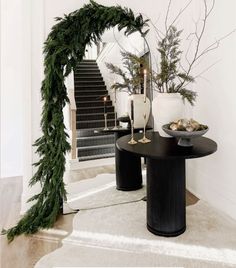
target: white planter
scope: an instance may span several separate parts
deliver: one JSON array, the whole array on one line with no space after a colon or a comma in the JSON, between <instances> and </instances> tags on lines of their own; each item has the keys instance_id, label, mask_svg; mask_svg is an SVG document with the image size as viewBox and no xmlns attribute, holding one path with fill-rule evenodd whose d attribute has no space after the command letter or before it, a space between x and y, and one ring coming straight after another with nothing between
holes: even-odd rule
<instances>
[{"instance_id":1,"label":"white planter","mask_svg":"<svg viewBox=\"0 0 236 268\"><path fill-rule=\"evenodd\" d=\"M157 97L152 101L152 112L154 120L154 131L158 131L161 136L166 137L171 137L165 133L162 129L162 125L166 124L184 117L184 103L180 94L178 93L157 93Z\"/></svg>"},{"instance_id":2,"label":"white planter","mask_svg":"<svg viewBox=\"0 0 236 268\"><path fill-rule=\"evenodd\" d=\"M134 128L143 128L144 126L144 112L146 115L146 124L147 124L150 114L150 110L151 104L150 106L150 101L147 97L146 100L146 102L144 102L144 94L135 94L130 96L129 95L127 111L130 117L131 115L131 101L133 98L134 114Z\"/></svg>"}]
</instances>

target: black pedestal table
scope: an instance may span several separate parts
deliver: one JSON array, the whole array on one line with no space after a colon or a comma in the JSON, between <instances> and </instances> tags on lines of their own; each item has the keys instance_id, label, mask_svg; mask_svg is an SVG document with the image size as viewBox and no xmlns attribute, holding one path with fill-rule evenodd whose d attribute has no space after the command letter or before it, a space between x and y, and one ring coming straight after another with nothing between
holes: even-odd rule
<instances>
[{"instance_id":1,"label":"black pedestal table","mask_svg":"<svg viewBox=\"0 0 236 268\"><path fill-rule=\"evenodd\" d=\"M192 139L193 147L184 147L178 146L175 138L166 138L162 137L156 132L149 132L146 136L151 139L151 143L143 144L139 143L135 145L128 144L129 136L124 136L117 140L116 145L120 151L132 153L133 155L141 157L146 157L147 161L147 227L149 231L157 235L166 236L176 236L182 234L186 228L185 179L185 159L197 158L209 155L213 153L217 150L217 145L213 140L203 137ZM136 141L141 138L143 134L135 134L134 137Z\"/></svg>"},{"instance_id":2,"label":"black pedestal table","mask_svg":"<svg viewBox=\"0 0 236 268\"><path fill-rule=\"evenodd\" d=\"M126 151L120 151L116 146L115 151L115 156L116 178L116 186L117 190L127 191L131 191L136 190L142 188L142 179L141 160L141 156L135 155ZM120 128L116 129L102 130L98 130L95 132L114 133L115 135L115 142L121 137L125 135L130 134L131 130L130 128ZM134 129L134 132L138 132L143 129ZM153 129L150 127L145 128L148 130ZM130 135L127 136L130 138Z\"/></svg>"}]
</instances>

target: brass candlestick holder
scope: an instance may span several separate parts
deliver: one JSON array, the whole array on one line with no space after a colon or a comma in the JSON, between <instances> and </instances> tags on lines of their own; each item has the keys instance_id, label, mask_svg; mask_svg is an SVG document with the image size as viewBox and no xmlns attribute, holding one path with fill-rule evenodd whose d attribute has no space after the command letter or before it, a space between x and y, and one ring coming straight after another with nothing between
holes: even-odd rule
<instances>
[{"instance_id":1,"label":"brass candlestick holder","mask_svg":"<svg viewBox=\"0 0 236 268\"><path fill-rule=\"evenodd\" d=\"M137 144L137 141L134 140L134 123L132 119L131 122L131 140L127 143L132 145Z\"/></svg>"},{"instance_id":2,"label":"brass candlestick holder","mask_svg":"<svg viewBox=\"0 0 236 268\"><path fill-rule=\"evenodd\" d=\"M146 137L146 113L143 114L144 121L144 125L143 138L137 141L141 142L139 143L145 143L143 144L151 142L151 140L147 138Z\"/></svg>"},{"instance_id":3,"label":"brass candlestick holder","mask_svg":"<svg viewBox=\"0 0 236 268\"><path fill-rule=\"evenodd\" d=\"M115 127L114 125L113 130L117 130L118 129L117 122L117 113L115 111Z\"/></svg>"},{"instance_id":4,"label":"brass candlestick holder","mask_svg":"<svg viewBox=\"0 0 236 268\"><path fill-rule=\"evenodd\" d=\"M104 113L105 125L104 130L109 130L107 126L107 113Z\"/></svg>"}]
</instances>

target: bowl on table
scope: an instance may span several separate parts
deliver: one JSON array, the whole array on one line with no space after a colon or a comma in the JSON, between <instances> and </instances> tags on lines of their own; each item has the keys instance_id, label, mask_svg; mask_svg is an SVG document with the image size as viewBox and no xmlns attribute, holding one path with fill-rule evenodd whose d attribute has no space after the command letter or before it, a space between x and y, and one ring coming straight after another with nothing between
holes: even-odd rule
<instances>
[{"instance_id":1,"label":"bowl on table","mask_svg":"<svg viewBox=\"0 0 236 268\"><path fill-rule=\"evenodd\" d=\"M188 147L193 146L192 142L190 141L194 138L195 138L199 137L203 135L209 130L208 126L203 125L199 124L199 128L195 130L193 129L195 128L190 128L186 123L187 127L182 127L180 123L179 125L178 122L171 122L173 123L166 124L162 126L163 131L164 131L169 135L178 139L178 145L181 146ZM173 125L176 124L176 126L180 125L179 129ZM198 122L194 121L195 122L197 123Z\"/></svg>"}]
</instances>

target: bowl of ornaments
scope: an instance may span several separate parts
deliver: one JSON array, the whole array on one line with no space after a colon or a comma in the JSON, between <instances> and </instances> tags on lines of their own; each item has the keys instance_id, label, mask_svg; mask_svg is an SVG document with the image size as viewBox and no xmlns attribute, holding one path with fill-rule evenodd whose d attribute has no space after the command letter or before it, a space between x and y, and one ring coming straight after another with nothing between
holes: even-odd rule
<instances>
[{"instance_id":1,"label":"bowl of ornaments","mask_svg":"<svg viewBox=\"0 0 236 268\"><path fill-rule=\"evenodd\" d=\"M209 130L208 126L199 123L195 120L193 119L187 120L189 119L179 119L179 120L163 125L162 128L167 134L171 136L179 139L178 141L178 145L181 146L188 147L193 146L192 142L190 141L194 138L195 138L199 137L203 135Z\"/></svg>"}]
</instances>

